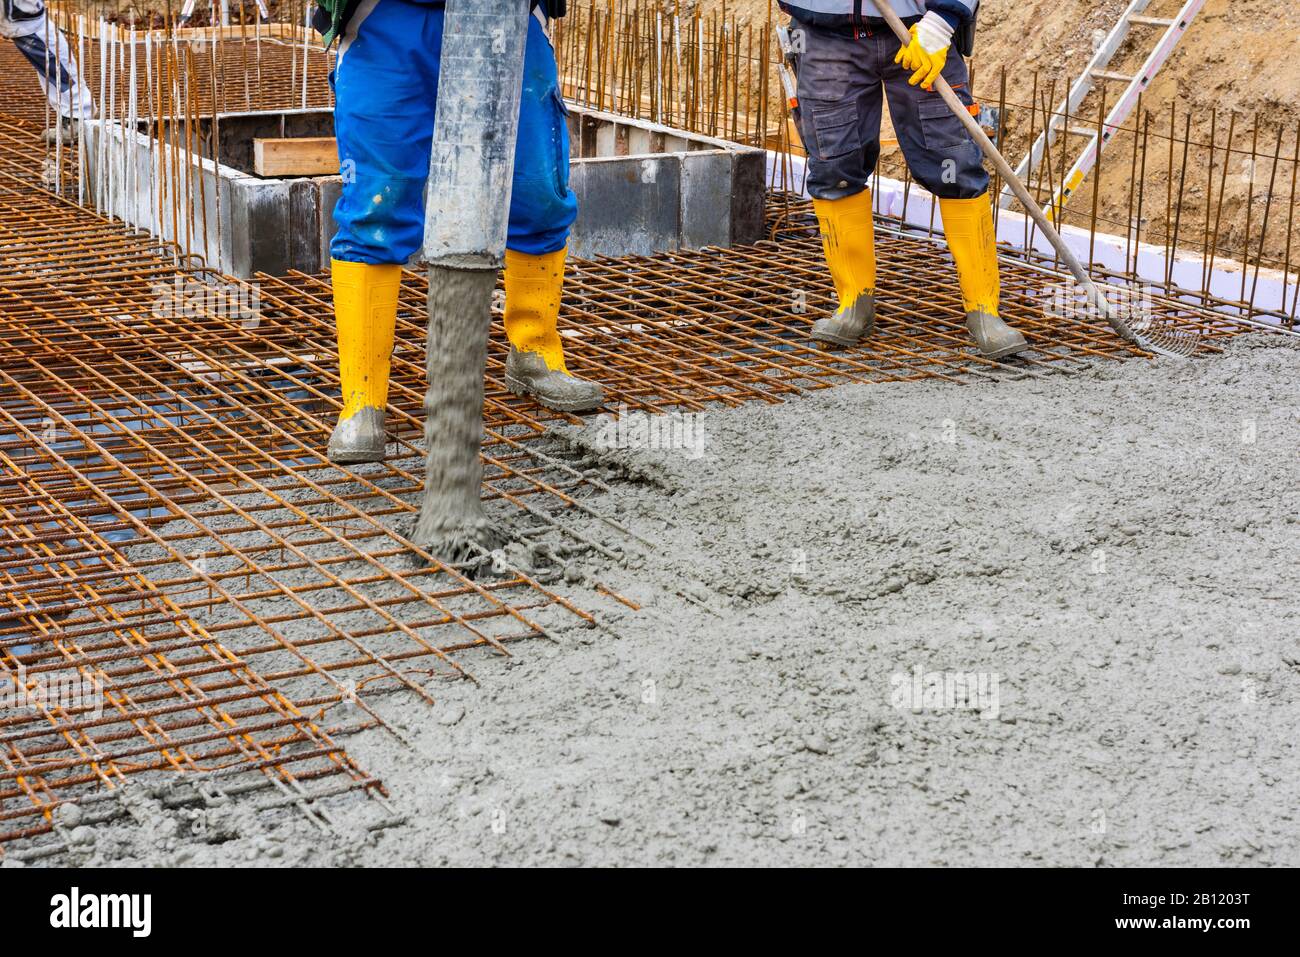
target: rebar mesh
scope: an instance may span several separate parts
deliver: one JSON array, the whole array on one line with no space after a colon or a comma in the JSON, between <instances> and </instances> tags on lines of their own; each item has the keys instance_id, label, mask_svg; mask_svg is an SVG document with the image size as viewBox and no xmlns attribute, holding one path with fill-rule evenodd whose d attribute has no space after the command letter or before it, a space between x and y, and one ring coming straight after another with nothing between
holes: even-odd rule
<instances>
[{"instance_id":1,"label":"rebar mesh","mask_svg":"<svg viewBox=\"0 0 1300 957\"><path fill-rule=\"evenodd\" d=\"M508 654L510 643L595 618L536 575L512 568L486 579L421 554L405 534L420 490L425 290L423 276L405 273L393 366L388 462L347 470L331 467L320 454L340 405L329 281L325 275L258 276L253 320L205 308L181 315L159 306L177 288L235 283L48 190L38 120L0 116L0 671L13 688L85 677L101 688L102 715L80 707L48 707L0 716L0 843L57 832L53 808L69 799L93 804L131 775L157 771L252 775L316 816L306 787L380 789L334 741L330 709L348 703L359 726L383 723L371 694L397 688L429 701L432 680L469 674L475 650ZM782 400L837 383L939 379L960 382L1070 373L1096 361L1141 355L1098 320L1052 314L1045 306L1064 278L1044 264L1005 262L1002 314L1026 333L1034 351L1013 363L992 363L970 349L953 265L941 243L881 228L878 333L858 348L830 353L808 341L808 325L836 304L808 207L785 198L771 204L771 240L753 246L570 263L561 320L572 372L606 383L607 410L694 411ZM591 508L600 483L548 442L559 416L507 392L501 377L508 344L497 322L489 353L483 493L493 511L571 534L564 515ZM1202 352L1238 328L1230 319L1169 298L1156 298L1153 320L1186 333Z\"/></svg>"}]
</instances>

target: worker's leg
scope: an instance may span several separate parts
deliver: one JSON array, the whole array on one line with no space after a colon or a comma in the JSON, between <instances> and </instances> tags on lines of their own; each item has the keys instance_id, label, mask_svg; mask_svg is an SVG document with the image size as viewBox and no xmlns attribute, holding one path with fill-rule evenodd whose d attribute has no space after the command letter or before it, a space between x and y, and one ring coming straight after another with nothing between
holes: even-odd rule
<instances>
[{"instance_id":1,"label":"worker's leg","mask_svg":"<svg viewBox=\"0 0 1300 957\"><path fill-rule=\"evenodd\" d=\"M803 49L797 60L798 126L808 157L808 186L821 233L826 260L836 288L839 308L833 315L817 320L811 334L816 340L849 346L871 332L874 324L876 275L871 194L867 184L880 152L881 80L869 70L866 51L871 41L811 27L795 21L791 26Z\"/></svg>"},{"instance_id":2,"label":"worker's leg","mask_svg":"<svg viewBox=\"0 0 1300 957\"><path fill-rule=\"evenodd\" d=\"M36 70L43 89L56 116L56 126L46 133L46 139L52 141L58 136L69 142L75 137L75 127L72 121L92 118L94 111L93 99L80 79L78 69L69 44L63 34L49 20L42 11L38 16L14 25L21 33L13 38L15 45Z\"/></svg>"},{"instance_id":3,"label":"worker's leg","mask_svg":"<svg viewBox=\"0 0 1300 957\"><path fill-rule=\"evenodd\" d=\"M600 385L569 375L557 326L561 298L567 237L577 212L577 200L569 185L569 139L565 107L560 95L554 53L540 23L532 17L527 42L505 266L505 329L512 347L506 366L506 384L516 393L533 395L546 406L565 411L581 411L596 408L604 401Z\"/></svg>"},{"instance_id":4,"label":"worker's leg","mask_svg":"<svg viewBox=\"0 0 1300 957\"><path fill-rule=\"evenodd\" d=\"M956 265L968 327L982 354L991 358L1013 355L1028 348L1023 335L1002 321L998 313L1000 288L995 236L988 191L989 177L983 166L983 152L937 92L909 85L910 71L892 61L892 52L888 64L882 66L891 117L909 168L918 182L938 198L948 246ZM963 103L971 106L968 71L963 57L950 55L942 73Z\"/></svg>"},{"instance_id":5,"label":"worker's leg","mask_svg":"<svg viewBox=\"0 0 1300 957\"><path fill-rule=\"evenodd\" d=\"M382 460L385 446L385 413L402 265L421 246L423 235L423 192L428 173L443 11L401 0L364 0L341 41L339 59L333 79L336 93L335 126L343 183L335 214L338 230L331 243L332 272L344 407L329 445L329 459L340 464Z\"/></svg>"},{"instance_id":6,"label":"worker's leg","mask_svg":"<svg viewBox=\"0 0 1300 957\"><path fill-rule=\"evenodd\" d=\"M383 460L386 442L386 407L402 266L395 264L356 263L334 259L331 266L343 407L328 446L328 458L339 465Z\"/></svg>"}]
</instances>

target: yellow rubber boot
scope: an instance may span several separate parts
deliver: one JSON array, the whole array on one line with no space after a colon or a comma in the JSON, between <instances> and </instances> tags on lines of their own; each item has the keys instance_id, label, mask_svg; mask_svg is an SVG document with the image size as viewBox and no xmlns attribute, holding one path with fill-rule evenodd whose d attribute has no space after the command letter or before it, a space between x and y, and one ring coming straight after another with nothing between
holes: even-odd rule
<instances>
[{"instance_id":1,"label":"yellow rubber boot","mask_svg":"<svg viewBox=\"0 0 1300 957\"><path fill-rule=\"evenodd\" d=\"M1025 351L1028 347L1023 335L1005 323L999 316L1000 280L996 249L996 237L988 193L972 199L940 199L941 214L948 245L956 265L966 317L967 326L981 353L987 358L1001 358Z\"/></svg>"},{"instance_id":2,"label":"yellow rubber boot","mask_svg":"<svg viewBox=\"0 0 1300 957\"><path fill-rule=\"evenodd\" d=\"M401 265L377 265L331 260L342 391L344 406L328 446L328 459L338 464L382 461L386 442L385 417L401 272Z\"/></svg>"},{"instance_id":3,"label":"yellow rubber boot","mask_svg":"<svg viewBox=\"0 0 1300 957\"><path fill-rule=\"evenodd\" d=\"M533 255L507 250L505 256L505 305L504 326L512 347L506 362L505 381L508 388L517 394L533 396L548 408L571 412L592 410L603 404L603 390L599 384L571 376L566 367L563 346L557 327L561 299L566 248L549 254Z\"/></svg>"},{"instance_id":4,"label":"yellow rubber boot","mask_svg":"<svg viewBox=\"0 0 1300 957\"><path fill-rule=\"evenodd\" d=\"M876 270L871 190L864 190L856 195L834 200L813 199L813 207L818 219L826 261L836 288L839 306L835 314L816 321L811 334L814 339L843 346L851 346L874 330Z\"/></svg>"},{"instance_id":5,"label":"yellow rubber boot","mask_svg":"<svg viewBox=\"0 0 1300 957\"><path fill-rule=\"evenodd\" d=\"M549 254L531 255L509 250L505 254L505 306L504 325L510 344L521 352L541 354L549 369L566 372L562 343L557 328L567 247Z\"/></svg>"}]
</instances>

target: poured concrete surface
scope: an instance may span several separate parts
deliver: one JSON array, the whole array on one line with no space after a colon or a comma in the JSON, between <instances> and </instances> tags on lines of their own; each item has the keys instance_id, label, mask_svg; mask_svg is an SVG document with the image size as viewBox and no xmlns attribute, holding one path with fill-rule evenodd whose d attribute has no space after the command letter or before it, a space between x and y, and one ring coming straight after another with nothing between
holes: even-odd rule
<instances>
[{"instance_id":1,"label":"poured concrete surface","mask_svg":"<svg viewBox=\"0 0 1300 957\"><path fill-rule=\"evenodd\" d=\"M963 386L929 383L837 388L791 403L706 414L702 457L687 448L591 456L593 468L639 477L590 502L657 545L628 567L588 558L582 571L645 607L603 614L622 638L575 628L472 665L481 684L437 682L435 707L393 696L376 702L415 744L414 750L371 731L345 740L350 754L384 780L407 824L371 834L359 829L369 809L357 802L354 839L327 840L290 815L249 819L214 844L133 825L109 829L83 853L86 862L456 864L1300 865L1294 785L1300 777L1300 602L1295 593L1300 507L1300 408L1295 399L1300 347L1277 339L1238 341L1225 358L1106 365L1078 376ZM915 670L997 675L998 698L975 710L898 706L897 689ZM582 530L635 552L644 548L591 521ZM589 608L597 599L586 585L573 587Z\"/></svg>"}]
</instances>

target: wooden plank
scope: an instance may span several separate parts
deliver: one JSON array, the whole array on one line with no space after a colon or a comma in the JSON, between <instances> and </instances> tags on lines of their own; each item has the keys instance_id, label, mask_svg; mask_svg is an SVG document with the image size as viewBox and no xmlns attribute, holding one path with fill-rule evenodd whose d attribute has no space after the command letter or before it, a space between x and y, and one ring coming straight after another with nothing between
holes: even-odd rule
<instances>
[{"instance_id":1,"label":"wooden plank","mask_svg":"<svg viewBox=\"0 0 1300 957\"><path fill-rule=\"evenodd\" d=\"M254 138L254 170L257 175L267 177L331 175L339 172L339 164L335 137L303 137L299 138Z\"/></svg>"}]
</instances>

